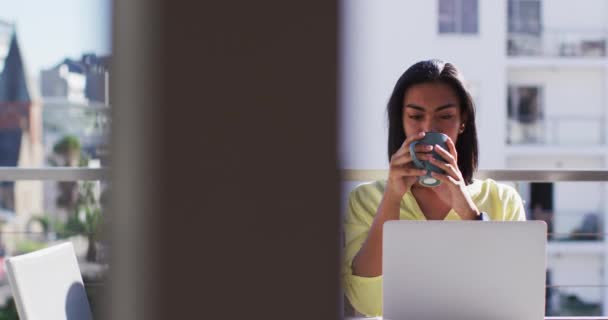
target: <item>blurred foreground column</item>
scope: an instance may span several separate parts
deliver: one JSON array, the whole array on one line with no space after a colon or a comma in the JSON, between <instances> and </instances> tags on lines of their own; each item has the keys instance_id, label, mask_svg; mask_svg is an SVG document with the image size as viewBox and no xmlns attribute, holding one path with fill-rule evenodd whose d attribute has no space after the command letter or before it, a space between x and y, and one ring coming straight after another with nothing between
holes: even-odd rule
<instances>
[{"instance_id":1,"label":"blurred foreground column","mask_svg":"<svg viewBox=\"0 0 608 320\"><path fill-rule=\"evenodd\" d=\"M336 147L337 2L330 0L296 2L288 1L192 2L160 0L131 0L114 2L114 59L112 83L112 172L111 255L112 272L104 319L201 319L217 317L223 319L337 319L339 312L339 198Z\"/></svg>"}]
</instances>

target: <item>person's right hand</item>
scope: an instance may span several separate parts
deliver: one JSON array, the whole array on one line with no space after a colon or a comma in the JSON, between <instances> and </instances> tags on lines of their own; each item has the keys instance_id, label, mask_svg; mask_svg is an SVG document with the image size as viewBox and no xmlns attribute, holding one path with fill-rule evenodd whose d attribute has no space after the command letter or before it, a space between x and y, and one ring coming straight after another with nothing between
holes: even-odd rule
<instances>
[{"instance_id":1,"label":"person's right hand","mask_svg":"<svg viewBox=\"0 0 608 320\"><path fill-rule=\"evenodd\" d=\"M403 196L417 181L418 177L426 174L426 170L416 168L410 153L410 144L415 141L423 138L426 133L422 132L416 135L413 135L407 138L399 149L392 155L390 163L389 172L385 193L400 201ZM429 160L431 156L432 146L429 145L417 144L415 148L416 156L419 160Z\"/></svg>"}]
</instances>

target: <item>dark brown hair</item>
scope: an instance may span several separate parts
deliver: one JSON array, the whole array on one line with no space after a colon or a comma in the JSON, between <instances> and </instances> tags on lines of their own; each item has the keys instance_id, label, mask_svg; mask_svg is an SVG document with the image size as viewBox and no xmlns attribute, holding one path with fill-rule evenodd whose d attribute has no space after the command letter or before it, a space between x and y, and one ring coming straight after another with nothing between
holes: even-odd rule
<instances>
[{"instance_id":1,"label":"dark brown hair","mask_svg":"<svg viewBox=\"0 0 608 320\"><path fill-rule=\"evenodd\" d=\"M458 166L466 183L471 185L473 176L478 164L478 144L475 121L475 109L471 95L465 87L463 77L453 64L434 59L419 62L408 68L399 79L396 84L388 103L387 109L389 125L388 136L388 152L389 162L391 157L401 146L406 138L405 131L403 127L403 104L405 94L410 87L417 84L437 82L447 84L455 91L459 100L461 117L465 122L464 132L459 135L456 144L458 156Z\"/></svg>"}]
</instances>

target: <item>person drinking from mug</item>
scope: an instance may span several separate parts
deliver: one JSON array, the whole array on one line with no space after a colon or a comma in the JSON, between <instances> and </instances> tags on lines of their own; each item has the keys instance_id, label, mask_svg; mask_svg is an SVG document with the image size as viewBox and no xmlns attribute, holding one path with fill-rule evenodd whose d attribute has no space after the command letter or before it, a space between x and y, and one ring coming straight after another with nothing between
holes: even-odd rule
<instances>
[{"instance_id":1,"label":"person drinking from mug","mask_svg":"<svg viewBox=\"0 0 608 320\"><path fill-rule=\"evenodd\" d=\"M407 69L397 81L387 106L389 126L388 144L389 172L387 180L376 181L360 185L350 193L344 222L345 244L342 278L345 296L357 312L369 316L380 316L382 312L382 228L385 221L402 219L413 220L474 220L525 221L525 213L521 198L514 188L489 179L483 180L472 179L478 163L478 146L473 99L465 87L462 76L453 64L437 60L420 61Z\"/></svg>"}]
</instances>

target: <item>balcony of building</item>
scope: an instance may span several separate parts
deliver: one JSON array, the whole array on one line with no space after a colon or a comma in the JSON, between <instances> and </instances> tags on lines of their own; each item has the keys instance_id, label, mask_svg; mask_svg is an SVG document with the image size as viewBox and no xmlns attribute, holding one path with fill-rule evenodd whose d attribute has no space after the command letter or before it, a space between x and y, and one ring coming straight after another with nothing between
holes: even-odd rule
<instances>
[{"instance_id":1,"label":"balcony of building","mask_svg":"<svg viewBox=\"0 0 608 320\"><path fill-rule=\"evenodd\" d=\"M597 79L585 74L573 73L572 77L578 79L567 82L563 82L560 78L551 78L551 75L544 75L549 78L539 78L537 84L512 84L508 85L506 128L506 145L508 150L521 149L526 154L533 154L537 152L551 150L563 153L569 151L579 155L590 154L604 154L607 149L606 115L602 106L603 98L592 100L588 99L581 105L577 97L586 93L576 84Z\"/></svg>"},{"instance_id":2,"label":"balcony of building","mask_svg":"<svg viewBox=\"0 0 608 320\"><path fill-rule=\"evenodd\" d=\"M507 62L509 67L525 67L529 66L536 67L550 66L569 67L603 67L608 65L607 54L608 34L608 30L599 30L546 29L536 32L509 32L507 36Z\"/></svg>"},{"instance_id":3,"label":"balcony of building","mask_svg":"<svg viewBox=\"0 0 608 320\"><path fill-rule=\"evenodd\" d=\"M573 114L569 115L538 116L536 115L513 115L508 118L507 125L507 145L512 146L545 146L571 148L579 148L592 149L596 147L605 147L607 134L606 129L606 121L605 116L601 116Z\"/></svg>"}]
</instances>

